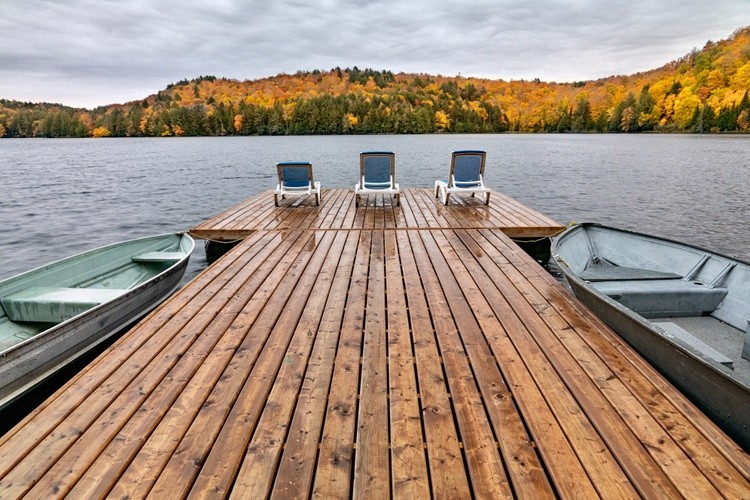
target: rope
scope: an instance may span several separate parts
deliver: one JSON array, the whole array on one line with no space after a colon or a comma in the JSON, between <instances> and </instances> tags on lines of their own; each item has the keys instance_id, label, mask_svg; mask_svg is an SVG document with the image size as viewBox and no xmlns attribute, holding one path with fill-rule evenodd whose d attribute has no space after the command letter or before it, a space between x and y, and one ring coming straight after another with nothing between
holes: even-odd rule
<instances>
[{"instance_id":1,"label":"rope","mask_svg":"<svg viewBox=\"0 0 750 500\"><path fill-rule=\"evenodd\" d=\"M240 242L244 240L244 238L241 238L233 240L220 240L212 239L201 236L195 234L190 231L188 231L185 233L197 239L203 240L207 242L211 242L225 244L231 244Z\"/></svg>"}]
</instances>

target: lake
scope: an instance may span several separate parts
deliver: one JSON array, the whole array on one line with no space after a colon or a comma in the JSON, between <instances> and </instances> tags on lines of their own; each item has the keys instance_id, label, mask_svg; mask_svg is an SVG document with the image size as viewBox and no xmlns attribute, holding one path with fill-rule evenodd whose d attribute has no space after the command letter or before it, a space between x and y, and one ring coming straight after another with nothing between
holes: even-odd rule
<instances>
[{"instance_id":1,"label":"lake","mask_svg":"<svg viewBox=\"0 0 750 500\"><path fill-rule=\"evenodd\" d=\"M0 224L0 280L77 252L128 239L167 232L184 231L257 193L275 186L275 164L280 161L310 161L324 187L354 187L360 150L390 150L396 152L397 178L402 187L432 186L434 179L446 177L451 151L459 149L487 150L487 184L566 224L572 221L595 221L682 240L750 261L750 136L639 135L502 135L333 136L111 139L0 139ZM196 275L206 264L202 244L198 244L187 276Z\"/></svg>"}]
</instances>

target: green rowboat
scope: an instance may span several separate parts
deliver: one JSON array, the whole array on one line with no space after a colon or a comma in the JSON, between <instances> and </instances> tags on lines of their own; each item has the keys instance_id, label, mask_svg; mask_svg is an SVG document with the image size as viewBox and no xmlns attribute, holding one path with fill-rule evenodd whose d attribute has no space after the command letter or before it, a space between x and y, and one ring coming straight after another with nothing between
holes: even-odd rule
<instances>
[{"instance_id":1,"label":"green rowboat","mask_svg":"<svg viewBox=\"0 0 750 500\"><path fill-rule=\"evenodd\" d=\"M82 253L24 273L0 282L0 409L79 356L143 316L172 294L179 285L194 247L194 241L187 234L168 234L122 242Z\"/></svg>"}]
</instances>

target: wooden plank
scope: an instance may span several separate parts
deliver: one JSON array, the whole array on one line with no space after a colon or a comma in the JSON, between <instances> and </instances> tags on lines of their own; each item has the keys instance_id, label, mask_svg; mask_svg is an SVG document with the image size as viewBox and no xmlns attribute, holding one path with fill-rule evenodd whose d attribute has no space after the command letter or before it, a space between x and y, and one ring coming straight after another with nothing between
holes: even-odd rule
<instances>
[{"instance_id":1,"label":"wooden plank","mask_svg":"<svg viewBox=\"0 0 750 500\"><path fill-rule=\"evenodd\" d=\"M419 201L416 191L405 191L404 196L408 201L409 207L411 208L407 222L411 228L425 228L429 226L422 210L422 206Z\"/></svg>"},{"instance_id":2,"label":"wooden plank","mask_svg":"<svg viewBox=\"0 0 750 500\"><path fill-rule=\"evenodd\" d=\"M612 488L620 491L620 496L628 496L627 482L612 456L592 429L591 425L557 374L554 366L549 363L534 346L523 322L516 317L515 304L511 305L507 300L504 285L498 273L486 274L480 269L473 269L469 272L476 280L501 327L495 326L488 330L503 335L490 337L494 353L499 359L501 369L508 380L519 406L532 405L522 410L535 437L535 441L547 465L548 471L559 492L574 494L588 488L587 496L596 495L595 488ZM550 422L549 410L558 424L538 425L544 422L543 415ZM528 367L529 373L518 369L523 365ZM538 387L543 396L541 400L534 387Z\"/></svg>"},{"instance_id":3,"label":"wooden plank","mask_svg":"<svg viewBox=\"0 0 750 500\"><path fill-rule=\"evenodd\" d=\"M699 429L685 419L669 404L663 404L658 401L658 388L645 386L648 380L643 377L641 372L633 372L626 378L611 368L617 365L615 360L610 361L611 350L604 351L591 343L586 343L585 338L601 336L594 330L580 331L558 314L559 296L548 299L553 306L555 314L548 313L541 316L552 326L571 353L575 352L577 357L581 360L581 365L615 408L626 408L625 402L636 400L631 403L639 408L640 414L633 411L631 421L641 426L650 419L661 424L660 432L669 437L695 465L717 490L740 498L746 491L740 485L746 480L736 468L704 438ZM579 355L590 351L598 356L589 363L587 357ZM683 486L682 493L704 495L705 491L688 492ZM650 399L645 402L642 395L647 395ZM542 290L549 290L549 286L543 286ZM647 418L642 415L648 413ZM643 386L637 387L640 382Z\"/></svg>"},{"instance_id":4,"label":"wooden plank","mask_svg":"<svg viewBox=\"0 0 750 500\"><path fill-rule=\"evenodd\" d=\"M283 359L257 425L248 446L236 479L231 487L232 495L241 498L259 498L268 496L274 481L278 460L287 437L287 432L313 346L325 311L326 304L346 238L346 234L338 233L318 275ZM211 464L207 463L194 486L195 491L217 491L230 485L220 484L231 479L227 471L219 469L219 477L211 474ZM222 460L231 461L229 456ZM214 459L213 464L220 463Z\"/></svg>"},{"instance_id":5,"label":"wooden plank","mask_svg":"<svg viewBox=\"0 0 750 500\"><path fill-rule=\"evenodd\" d=\"M369 268L362 354L361 379L360 383L353 485L353 497L365 499L375 496L384 497L390 492L390 483L388 407L388 382L386 344L385 275L384 235L382 231L373 231L372 238Z\"/></svg>"},{"instance_id":6,"label":"wooden plank","mask_svg":"<svg viewBox=\"0 0 750 500\"><path fill-rule=\"evenodd\" d=\"M535 372L540 370L561 369L562 362L547 364L543 358L539 357L533 343L529 341L533 333L529 329L527 316L517 313L520 306L513 300L512 289L507 286L507 282L501 274L488 272L488 276L483 273L492 267L489 263L495 255L484 251L462 232L458 232L463 238L452 235L441 247L446 249L450 247L458 253L459 259L466 267L466 275L459 266L455 266L454 272L464 286L472 287L469 275L487 299L471 305L478 313L487 309L495 309L496 320L505 323L504 327L524 360ZM546 396L552 411L558 415L557 419L575 450L586 472L599 492L603 496L631 497L635 495L629 481L616 461L615 457L607 450L601 438L588 431L591 425L590 420L581 415L581 411L564 390L554 387L560 384L557 380L557 375L552 372L552 376L539 385L543 391L554 396ZM538 439L537 443L543 453L550 444L547 440ZM488 326L490 332L496 328L491 322ZM518 394L517 398L525 397L525 394ZM552 463L548 459L548 465L554 467ZM469 256L476 256L477 262ZM571 464L557 464L567 467ZM531 363L531 359L536 359L535 364ZM518 315L518 319L514 318L514 312ZM503 352L502 356L507 356L508 352ZM530 353L535 353L533 358ZM567 479L572 480L574 476Z\"/></svg>"},{"instance_id":7,"label":"wooden plank","mask_svg":"<svg viewBox=\"0 0 750 500\"><path fill-rule=\"evenodd\" d=\"M467 498L470 494L469 482L462 457L459 434L454 421L449 392L438 347L427 301L418 270L415 256L411 247L410 232L396 232L400 254L412 332L422 413L422 417L428 460L431 494L438 498ZM452 471L448 475L445 471Z\"/></svg>"},{"instance_id":8,"label":"wooden plank","mask_svg":"<svg viewBox=\"0 0 750 500\"><path fill-rule=\"evenodd\" d=\"M196 491L211 491L217 494L229 491L261 411L300 317L334 238L331 232L310 240L303 251L296 255L293 264L280 280L266 281L278 285L258 316L209 398L214 404L203 406L148 494L159 496L187 494L197 477ZM256 307L248 307L242 311L254 316Z\"/></svg>"},{"instance_id":9,"label":"wooden plank","mask_svg":"<svg viewBox=\"0 0 750 500\"><path fill-rule=\"evenodd\" d=\"M346 201L349 196L347 190L333 190L326 194L325 207L330 207L327 211L326 215L318 225L319 228L326 229L336 228L340 227L340 223L348 210L348 205Z\"/></svg>"},{"instance_id":10,"label":"wooden plank","mask_svg":"<svg viewBox=\"0 0 750 500\"><path fill-rule=\"evenodd\" d=\"M426 456L416 375L416 364L412 351L413 342L410 329L404 279L396 236L394 232L384 232L385 252L387 315L388 332L389 386L390 401L391 487L394 498L427 498L430 493Z\"/></svg>"},{"instance_id":11,"label":"wooden plank","mask_svg":"<svg viewBox=\"0 0 750 500\"><path fill-rule=\"evenodd\" d=\"M423 236L426 248L444 288L452 291L447 295L452 313L457 322L458 330L470 359L474 376L481 391L485 408L489 415L512 486L518 497L527 495L537 498L553 497L554 493L530 437L525 428L523 417L514 403L512 395L504 379L488 344L485 332L494 333L498 331L498 322L483 319L492 317L492 312L472 278L463 268L462 263L472 258L468 252L454 253L442 234L434 232Z\"/></svg>"},{"instance_id":12,"label":"wooden plank","mask_svg":"<svg viewBox=\"0 0 750 500\"><path fill-rule=\"evenodd\" d=\"M354 456L354 445L360 374L360 360L363 338L364 315L371 242L371 232L360 232L354 266L344 316L342 321L340 340L334 363L334 368L314 482L312 495L319 498L346 497L351 496L351 485L350 481Z\"/></svg>"},{"instance_id":13,"label":"wooden plank","mask_svg":"<svg viewBox=\"0 0 750 500\"><path fill-rule=\"evenodd\" d=\"M454 311L450 308L456 301L465 304L466 298L440 276L443 264L428 258L429 233L410 233L412 246L429 305L452 397L453 409L458 423L474 494L482 498L509 497L511 493L505 472L505 468L496 445L493 433L485 414L478 388L476 387L467 355L458 332L459 328L469 328L470 317L460 316L461 311ZM454 321L462 323L459 327Z\"/></svg>"},{"instance_id":14,"label":"wooden plank","mask_svg":"<svg viewBox=\"0 0 750 500\"><path fill-rule=\"evenodd\" d=\"M271 496L278 498L294 498L307 497L312 487L319 442L323 427L327 398L329 392L341 325L354 263L359 232L348 232L333 285L327 299L327 303L307 369L279 466Z\"/></svg>"}]
</instances>

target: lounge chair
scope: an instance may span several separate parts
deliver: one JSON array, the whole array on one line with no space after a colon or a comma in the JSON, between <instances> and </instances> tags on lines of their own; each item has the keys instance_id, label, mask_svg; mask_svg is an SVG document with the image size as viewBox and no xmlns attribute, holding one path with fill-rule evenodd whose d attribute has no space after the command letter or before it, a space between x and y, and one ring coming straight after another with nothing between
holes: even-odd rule
<instances>
[{"instance_id":1,"label":"lounge chair","mask_svg":"<svg viewBox=\"0 0 750 500\"><path fill-rule=\"evenodd\" d=\"M400 205L400 190L399 186L395 181L395 154L392 152L374 152L362 152L360 155L360 178L355 187L355 205L359 206L361 196L371 193L390 194L395 198L396 206Z\"/></svg>"},{"instance_id":2,"label":"lounge chair","mask_svg":"<svg viewBox=\"0 0 750 500\"><path fill-rule=\"evenodd\" d=\"M277 164L278 184L274 192L274 204L279 207L279 199L283 199L287 196L306 196L314 193L316 205L320 205L320 182L314 181L312 167L311 163L303 162L282 162Z\"/></svg>"},{"instance_id":3,"label":"lounge chair","mask_svg":"<svg viewBox=\"0 0 750 500\"><path fill-rule=\"evenodd\" d=\"M485 186L483 177L486 157L486 152L473 150L465 150L452 152L449 180L435 180L435 196L441 198L444 205L448 205L450 194L457 193L471 193L472 197L479 193L484 195L486 205L489 204L491 190Z\"/></svg>"}]
</instances>

